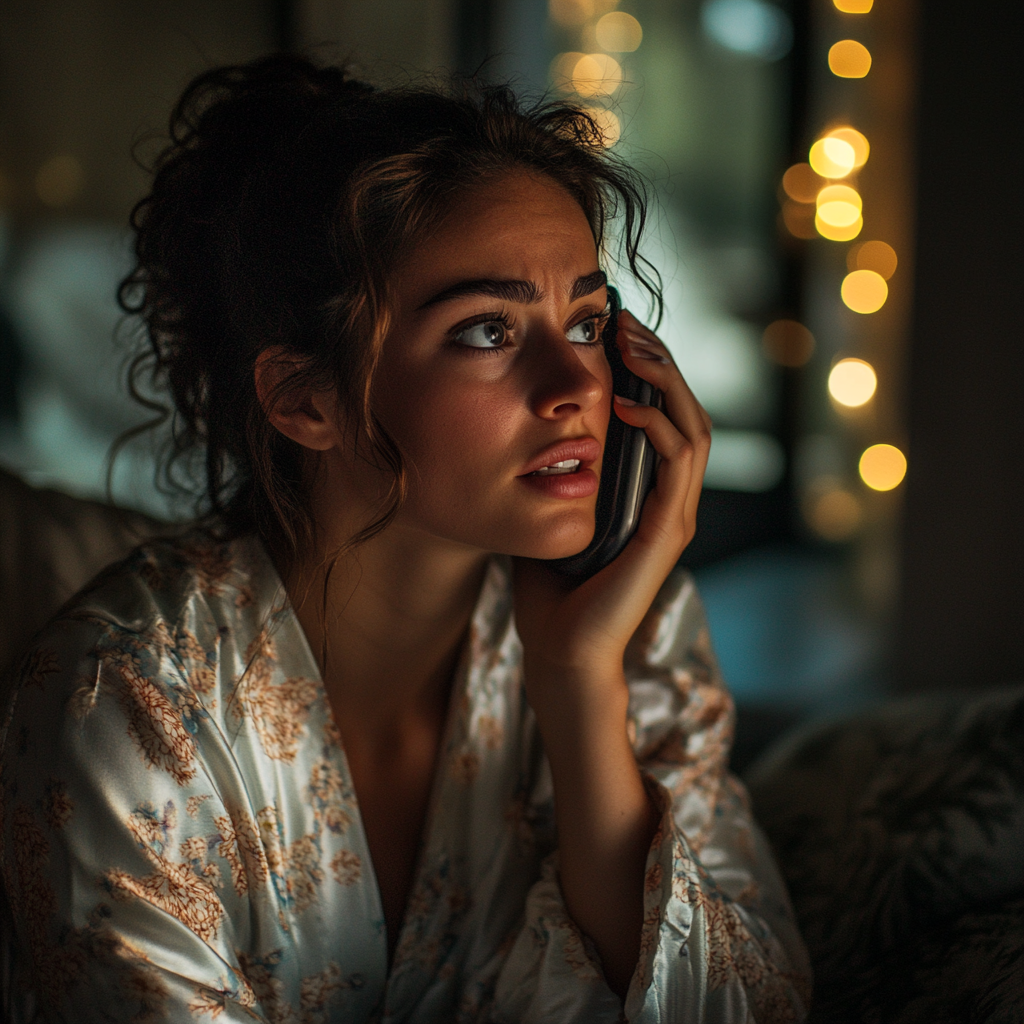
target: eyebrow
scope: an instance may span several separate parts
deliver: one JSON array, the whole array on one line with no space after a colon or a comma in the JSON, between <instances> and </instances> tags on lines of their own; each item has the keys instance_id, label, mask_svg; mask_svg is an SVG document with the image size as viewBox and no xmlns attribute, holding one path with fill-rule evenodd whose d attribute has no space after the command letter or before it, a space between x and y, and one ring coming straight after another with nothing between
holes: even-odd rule
<instances>
[{"instance_id":1,"label":"eyebrow","mask_svg":"<svg viewBox=\"0 0 1024 1024\"><path fill-rule=\"evenodd\" d=\"M420 310L469 295L489 296L520 304L531 304L541 301L543 294L533 281L498 279L475 279L456 283L433 296L420 306ZM574 301L598 290L607 285L607 275L601 270L581 276L575 280L570 290L570 301Z\"/></svg>"}]
</instances>

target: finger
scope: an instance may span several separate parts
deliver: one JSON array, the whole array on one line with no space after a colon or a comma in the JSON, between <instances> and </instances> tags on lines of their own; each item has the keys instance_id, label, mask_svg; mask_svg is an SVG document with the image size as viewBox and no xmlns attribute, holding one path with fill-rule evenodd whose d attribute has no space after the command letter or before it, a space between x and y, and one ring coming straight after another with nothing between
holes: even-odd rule
<instances>
[{"instance_id":1,"label":"finger","mask_svg":"<svg viewBox=\"0 0 1024 1024\"><path fill-rule=\"evenodd\" d=\"M711 428L710 418L700 405L663 344L649 330L643 336L633 331L631 327L624 327L620 334L620 345L624 362L629 369L659 389L663 394L666 413L688 439L695 444L703 443Z\"/></svg>"},{"instance_id":2,"label":"finger","mask_svg":"<svg viewBox=\"0 0 1024 1024\"><path fill-rule=\"evenodd\" d=\"M616 395L615 411L624 422L644 430L662 460L658 475L658 488L663 498L670 502L679 501L685 523L694 523L711 444L710 429L701 430L694 439L688 437L662 412L652 407L626 404Z\"/></svg>"},{"instance_id":3,"label":"finger","mask_svg":"<svg viewBox=\"0 0 1024 1024\"><path fill-rule=\"evenodd\" d=\"M650 406L626 405L620 397L616 396L615 411L623 421L644 431L661 460L658 479L658 490L666 501L678 501L681 505L685 505L694 470L697 470L697 486L699 490L709 446L701 442L693 443L678 429L664 413Z\"/></svg>"},{"instance_id":4,"label":"finger","mask_svg":"<svg viewBox=\"0 0 1024 1024\"><path fill-rule=\"evenodd\" d=\"M622 310L619 319L619 327L658 346L664 347L663 343L653 331L628 310ZM665 348L665 354L670 357L670 352Z\"/></svg>"}]
</instances>

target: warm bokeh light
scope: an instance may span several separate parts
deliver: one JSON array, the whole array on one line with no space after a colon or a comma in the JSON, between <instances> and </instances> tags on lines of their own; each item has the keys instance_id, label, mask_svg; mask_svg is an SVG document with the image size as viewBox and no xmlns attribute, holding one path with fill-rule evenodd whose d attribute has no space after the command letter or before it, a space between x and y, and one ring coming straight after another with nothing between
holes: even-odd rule
<instances>
[{"instance_id":1,"label":"warm bokeh light","mask_svg":"<svg viewBox=\"0 0 1024 1024\"><path fill-rule=\"evenodd\" d=\"M640 22L633 16L624 12L615 11L604 15L598 22L595 29L596 41L602 49L613 52L632 52L638 49L642 41L643 31Z\"/></svg>"},{"instance_id":2,"label":"warm bokeh light","mask_svg":"<svg viewBox=\"0 0 1024 1024\"><path fill-rule=\"evenodd\" d=\"M907 459L897 447L887 444L877 444L865 449L859 461L859 471L861 478L868 487L878 491L892 490L902 482L907 470Z\"/></svg>"},{"instance_id":3,"label":"warm bokeh light","mask_svg":"<svg viewBox=\"0 0 1024 1024\"><path fill-rule=\"evenodd\" d=\"M777 364L788 367L798 367L806 364L811 357L815 347L815 339L809 329L799 322L788 319L779 319L767 326L762 337L762 346L767 357Z\"/></svg>"},{"instance_id":4,"label":"warm bokeh light","mask_svg":"<svg viewBox=\"0 0 1024 1024\"><path fill-rule=\"evenodd\" d=\"M887 280L894 274L898 264L897 254L891 246L881 241L873 240L860 243L851 247L847 255L847 267L849 271L860 270L872 270Z\"/></svg>"},{"instance_id":5,"label":"warm bokeh light","mask_svg":"<svg viewBox=\"0 0 1024 1024\"><path fill-rule=\"evenodd\" d=\"M828 133L827 138L840 140L850 145L854 151L854 158L853 169L859 169L867 162L870 151L870 145L867 139L862 133L851 127L845 126L833 130Z\"/></svg>"},{"instance_id":6,"label":"warm bokeh light","mask_svg":"<svg viewBox=\"0 0 1024 1024\"><path fill-rule=\"evenodd\" d=\"M864 314L874 313L884 305L888 295L888 287L884 278L873 270L857 270L850 273L844 278L841 288L842 301L853 311Z\"/></svg>"},{"instance_id":7,"label":"warm bokeh light","mask_svg":"<svg viewBox=\"0 0 1024 1024\"><path fill-rule=\"evenodd\" d=\"M862 202L859 193L848 185L830 185L822 189L818 194L816 201L818 218L824 223L836 228L846 228L854 224L861 217Z\"/></svg>"},{"instance_id":8,"label":"warm bokeh light","mask_svg":"<svg viewBox=\"0 0 1024 1024\"><path fill-rule=\"evenodd\" d=\"M827 223L821 219L820 215L816 212L814 220L815 229L818 234L831 241L844 242L849 241L857 237L863 227L863 219L859 215L853 223L846 226L838 226Z\"/></svg>"},{"instance_id":9,"label":"warm bokeh light","mask_svg":"<svg viewBox=\"0 0 1024 1024\"><path fill-rule=\"evenodd\" d=\"M873 367L864 360L853 358L846 358L837 362L831 371L828 380L828 390L833 399L844 406L852 408L860 407L868 402L876 392L877 378Z\"/></svg>"},{"instance_id":10,"label":"warm bokeh light","mask_svg":"<svg viewBox=\"0 0 1024 1024\"><path fill-rule=\"evenodd\" d=\"M815 205L788 200L783 205L781 216L786 229L792 236L802 239L811 239L816 237L815 218Z\"/></svg>"},{"instance_id":11,"label":"warm bokeh light","mask_svg":"<svg viewBox=\"0 0 1024 1024\"><path fill-rule=\"evenodd\" d=\"M841 139L829 136L818 140L813 144L809 152L809 163L814 172L826 178L843 178L852 171L856 163L856 152L850 143Z\"/></svg>"},{"instance_id":12,"label":"warm bokeh light","mask_svg":"<svg viewBox=\"0 0 1024 1024\"><path fill-rule=\"evenodd\" d=\"M577 64L586 54L578 51L571 51L557 55L552 61L549 71L551 81L555 88L568 92L573 90L572 78L574 70Z\"/></svg>"},{"instance_id":13,"label":"warm bokeh light","mask_svg":"<svg viewBox=\"0 0 1024 1024\"><path fill-rule=\"evenodd\" d=\"M34 184L36 193L41 202L48 206L55 208L66 206L77 198L84 183L84 172L81 164L77 158L69 154L63 154L54 157L42 164L35 177Z\"/></svg>"},{"instance_id":14,"label":"warm bokeh light","mask_svg":"<svg viewBox=\"0 0 1024 1024\"><path fill-rule=\"evenodd\" d=\"M817 194L825 184L825 180L813 170L809 163L797 163L789 168L785 173L782 180L783 189L788 196L799 203L813 204L816 200Z\"/></svg>"},{"instance_id":15,"label":"warm bokeh light","mask_svg":"<svg viewBox=\"0 0 1024 1024\"><path fill-rule=\"evenodd\" d=\"M613 9L617 6L618 0L548 0L549 17L556 23L564 27L578 27L583 25L588 21Z\"/></svg>"},{"instance_id":16,"label":"warm bokeh light","mask_svg":"<svg viewBox=\"0 0 1024 1024\"><path fill-rule=\"evenodd\" d=\"M621 127L619 119L615 113L604 108L596 107L585 107L586 112L595 120L602 135L603 145L607 148L614 146L621 136Z\"/></svg>"},{"instance_id":17,"label":"warm bokeh light","mask_svg":"<svg viewBox=\"0 0 1024 1024\"><path fill-rule=\"evenodd\" d=\"M836 543L852 539L861 525L863 516L861 501L834 478L825 478L811 484L803 503L804 516L812 530L822 539Z\"/></svg>"},{"instance_id":18,"label":"warm bokeh light","mask_svg":"<svg viewBox=\"0 0 1024 1024\"><path fill-rule=\"evenodd\" d=\"M830 48L828 56L829 69L837 76L844 78L863 78L868 74L872 61L871 54L864 45L854 40L848 39L836 43Z\"/></svg>"},{"instance_id":19,"label":"warm bokeh light","mask_svg":"<svg viewBox=\"0 0 1024 1024\"><path fill-rule=\"evenodd\" d=\"M601 53L585 55L576 63L572 73L572 86L580 96L587 97L603 95L612 95L622 82L622 69L620 64L609 55Z\"/></svg>"},{"instance_id":20,"label":"warm bokeh light","mask_svg":"<svg viewBox=\"0 0 1024 1024\"><path fill-rule=\"evenodd\" d=\"M819 138L811 147L807 157L813 172L824 178L845 178L853 169L855 158L852 145L840 139L829 139ZM840 159L834 160L830 154L834 154Z\"/></svg>"},{"instance_id":21,"label":"warm bokeh light","mask_svg":"<svg viewBox=\"0 0 1024 1024\"><path fill-rule=\"evenodd\" d=\"M873 4L873 0L833 0L834 6L840 11L844 13L859 14L864 14L871 11Z\"/></svg>"}]
</instances>

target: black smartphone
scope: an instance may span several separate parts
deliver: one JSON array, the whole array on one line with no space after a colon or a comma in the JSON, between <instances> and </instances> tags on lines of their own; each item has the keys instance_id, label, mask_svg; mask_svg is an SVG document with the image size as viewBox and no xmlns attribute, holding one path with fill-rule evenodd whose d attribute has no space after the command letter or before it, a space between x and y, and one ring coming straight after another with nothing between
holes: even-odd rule
<instances>
[{"instance_id":1,"label":"black smartphone","mask_svg":"<svg viewBox=\"0 0 1024 1024\"><path fill-rule=\"evenodd\" d=\"M645 498L654 485L658 455L643 430L625 424L612 410L607 432L596 509L596 527L593 541L581 553L547 563L558 573L578 585L610 563L624 548L637 528ZM631 372L624 364L616 341L620 301L616 288L608 287L610 315L602 335L605 353L611 368L614 393L640 404L662 408L662 393L652 385Z\"/></svg>"}]
</instances>

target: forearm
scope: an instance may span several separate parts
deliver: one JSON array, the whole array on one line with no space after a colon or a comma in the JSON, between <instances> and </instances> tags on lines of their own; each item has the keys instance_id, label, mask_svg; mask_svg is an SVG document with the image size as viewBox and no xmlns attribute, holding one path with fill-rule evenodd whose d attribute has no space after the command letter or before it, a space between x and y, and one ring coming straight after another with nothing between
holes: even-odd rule
<instances>
[{"instance_id":1,"label":"forearm","mask_svg":"<svg viewBox=\"0 0 1024 1024\"><path fill-rule=\"evenodd\" d=\"M647 854L658 820L644 785L626 731L627 690L624 680L600 689L615 696L595 703L567 701L538 718L552 770L559 841L560 883L569 915L598 949L610 987L623 997L638 960L643 916L643 879ZM562 676L542 683L549 694L555 688L570 697L574 686Z\"/></svg>"}]
</instances>

